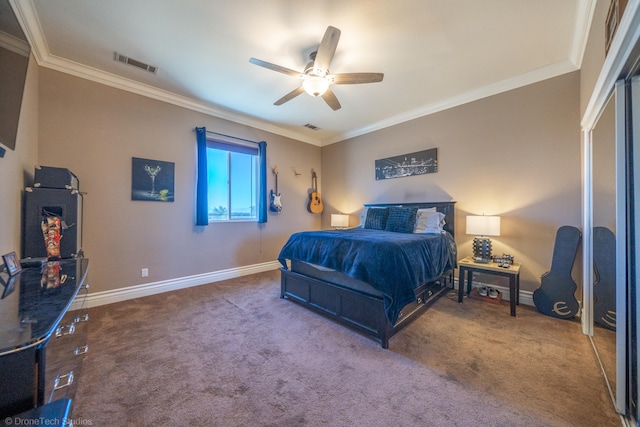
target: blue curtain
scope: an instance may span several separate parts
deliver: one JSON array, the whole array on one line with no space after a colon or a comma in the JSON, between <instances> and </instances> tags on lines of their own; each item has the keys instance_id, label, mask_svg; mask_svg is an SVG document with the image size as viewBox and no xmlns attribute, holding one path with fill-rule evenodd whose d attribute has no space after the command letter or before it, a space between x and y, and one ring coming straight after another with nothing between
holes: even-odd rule
<instances>
[{"instance_id":1,"label":"blue curtain","mask_svg":"<svg viewBox=\"0 0 640 427\"><path fill-rule=\"evenodd\" d=\"M207 160L207 132L205 127L196 127L197 145L197 173L196 196L196 225L203 226L208 225L208 188L207 183L208 179ZM259 223L266 223L268 218L267 213L267 155L266 150L267 144L264 140L258 143L259 175L258 220Z\"/></svg>"},{"instance_id":2,"label":"blue curtain","mask_svg":"<svg viewBox=\"0 0 640 427\"><path fill-rule=\"evenodd\" d=\"M207 180L208 176L207 169L207 152L206 131L206 127L196 127L197 145L197 173L196 196L196 225L200 226L204 226L208 225L208 189Z\"/></svg>"},{"instance_id":3,"label":"blue curtain","mask_svg":"<svg viewBox=\"0 0 640 427\"><path fill-rule=\"evenodd\" d=\"M266 223L268 218L267 213L267 202L268 198L267 193L267 159L266 150L267 144L264 140L258 143L259 157L259 172L260 186L259 190L258 213L258 223Z\"/></svg>"}]
</instances>

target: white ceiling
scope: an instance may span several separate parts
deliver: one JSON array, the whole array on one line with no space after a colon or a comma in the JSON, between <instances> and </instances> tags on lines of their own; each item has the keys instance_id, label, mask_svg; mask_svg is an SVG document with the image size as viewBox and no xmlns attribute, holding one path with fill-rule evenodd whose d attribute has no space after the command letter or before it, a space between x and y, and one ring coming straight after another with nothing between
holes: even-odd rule
<instances>
[{"instance_id":1,"label":"white ceiling","mask_svg":"<svg viewBox=\"0 0 640 427\"><path fill-rule=\"evenodd\" d=\"M575 70L579 69L596 0L202 0L10 0L40 65L321 146ZM332 86L343 108L333 112L322 99L303 94L279 107L272 103L301 84L298 79L248 63L251 56L301 72L330 24L342 32L330 72L384 72L384 81L372 84ZM113 60L114 52L159 67L155 75ZM308 123L321 128L315 131L303 127Z\"/></svg>"}]
</instances>

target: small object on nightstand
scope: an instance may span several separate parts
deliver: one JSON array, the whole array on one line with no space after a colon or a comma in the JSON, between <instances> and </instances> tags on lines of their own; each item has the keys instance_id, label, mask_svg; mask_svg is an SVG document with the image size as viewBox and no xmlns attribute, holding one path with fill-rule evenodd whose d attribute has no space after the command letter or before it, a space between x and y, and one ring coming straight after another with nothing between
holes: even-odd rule
<instances>
[{"instance_id":1,"label":"small object on nightstand","mask_svg":"<svg viewBox=\"0 0 640 427\"><path fill-rule=\"evenodd\" d=\"M500 267L507 268L514 263L514 257L511 255L505 254L503 253L502 255L498 256L497 255L492 257L494 263L498 264Z\"/></svg>"}]
</instances>

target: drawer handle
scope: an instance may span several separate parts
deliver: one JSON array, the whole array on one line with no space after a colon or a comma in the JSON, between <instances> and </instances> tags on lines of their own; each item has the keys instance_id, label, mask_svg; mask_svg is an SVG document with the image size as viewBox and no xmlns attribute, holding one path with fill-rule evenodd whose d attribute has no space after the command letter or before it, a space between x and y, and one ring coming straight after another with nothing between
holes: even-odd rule
<instances>
[{"instance_id":1,"label":"drawer handle","mask_svg":"<svg viewBox=\"0 0 640 427\"><path fill-rule=\"evenodd\" d=\"M85 322L89 321L89 315L90 314L86 313L83 315L79 315L74 319L75 323Z\"/></svg>"},{"instance_id":2,"label":"drawer handle","mask_svg":"<svg viewBox=\"0 0 640 427\"><path fill-rule=\"evenodd\" d=\"M89 289L90 286L89 283L85 283L83 287L85 289Z\"/></svg>"},{"instance_id":3,"label":"drawer handle","mask_svg":"<svg viewBox=\"0 0 640 427\"><path fill-rule=\"evenodd\" d=\"M58 375L54 380L54 391L57 390L67 387L73 384L74 379L74 375L72 370L68 374L62 375ZM61 384L61 380L66 380L66 382Z\"/></svg>"},{"instance_id":4,"label":"drawer handle","mask_svg":"<svg viewBox=\"0 0 640 427\"><path fill-rule=\"evenodd\" d=\"M88 345L84 345L84 346L76 348L73 353L77 356L82 355L88 353Z\"/></svg>"},{"instance_id":5,"label":"drawer handle","mask_svg":"<svg viewBox=\"0 0 640 427\"><path fill-rule=\"evenodd\" d=\"M62 325L57 328L55 333L56 337L60 337L68 335L71 335L75 333L75 323L72 322L72 323L67 326ZM65 331L65 329L66 328L69 330Z\"/></svg>"}]
</instances>

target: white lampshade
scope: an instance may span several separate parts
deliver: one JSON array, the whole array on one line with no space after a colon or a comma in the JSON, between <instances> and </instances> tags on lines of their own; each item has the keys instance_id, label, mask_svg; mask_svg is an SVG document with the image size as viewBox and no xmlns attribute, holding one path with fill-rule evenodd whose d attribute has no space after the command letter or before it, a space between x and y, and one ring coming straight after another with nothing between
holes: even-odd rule
<instances>
[{"instance_id":1,"label":"white lampshade","mask_svg":"<svg viewBox=\"0 0 640 427\"><path fill-rule=\"evenodd\" d=\"M308 76L303 82L303 87L306 92L310 95L316 97L323 95L329 87L329 82L326 78L317 76Z\"/></svg>"},{"instance_id":2,"label":"white lampshade","mask_svg":"<svg viewBox=\"0 0 640 427\"><path fill-rule=\"evenodd\" d=\"M331 226L334 227L341 228L348 227L349 220L349 216L344 214L332 214L331 217Z\"/></svg>"},{"instance_id":3,"label":"white lampshade","mask_svg":"<svg viewBox=\"0 0 640 427\"><path fill-rule=\"evenodd\" d=\"M500 236L500 216L486 216L466 216L466 234L480 236Z\"/></svg>"}]
</instances>

